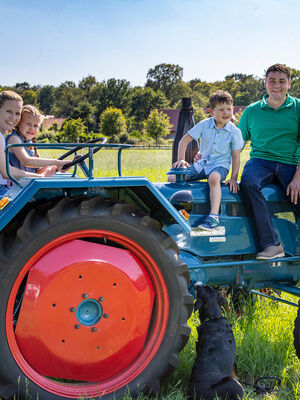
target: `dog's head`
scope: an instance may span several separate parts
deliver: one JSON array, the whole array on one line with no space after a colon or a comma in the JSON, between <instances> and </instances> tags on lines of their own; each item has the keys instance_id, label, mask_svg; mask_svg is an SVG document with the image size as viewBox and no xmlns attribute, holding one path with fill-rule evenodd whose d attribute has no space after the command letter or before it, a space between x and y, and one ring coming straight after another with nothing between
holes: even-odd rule
<instances>
[{"instance_id":1,"label":"dog's head","mask_svg":"<svg viewBox=\"0 0 300 400\"><path fill-rule=\"evenodd\" d=\"M196 292L196 301L194 307L195 311L199 310L199 317L202 322L206 319L215 319L222 318L222 311L221 307L226 305L227 301L224 296L223 296L215 289L209 286L205 286L197 281L194 287Z\"/></svg>"}]
</instances>

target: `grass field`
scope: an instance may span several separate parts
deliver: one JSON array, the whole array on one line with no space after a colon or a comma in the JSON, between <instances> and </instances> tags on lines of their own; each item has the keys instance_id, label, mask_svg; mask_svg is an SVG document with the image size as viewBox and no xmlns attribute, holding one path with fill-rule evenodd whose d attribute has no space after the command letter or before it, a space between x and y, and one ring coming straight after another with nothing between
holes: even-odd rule
<instances>
[{"instance_id":1,"label":"grass field","mask_svg":"<svg viewBox=\"0 0 300 400\"><path fill-rule=\"evenodd\" d=\"M171 150L148 150L131 149L122 151L122 176L145 176L154 182L163 182L167 180L166 172L170 169L172 155ZM117 150L101 150L95 155L94 168L94 176L104 177L117 176ZM52 158L57 157L60 153L56 150L54 151L40 151L43 156ZM243 150L241 157L241 171L248 157L248 150Z\"/></svg>"},{"instance_id":2,"label":"grass field","mask_svg":"<svg viewBox=\"0 0 300 400\"><path fill-rule=\"evenodd\" d=\"M293 342L293 330L296 308L279 303L275 303L264 298L255 298L253 304L249 301L244 303L242 315L238 317L232 307L226 315L232 324L237 346L236 351L238 374L241 380L252 383L259 377L269 375L279 376L283 383L270 394L258 395L250 388L244 386L246 393L245 400L260 400L264 399L273 400L300 400L300 363L295 353ZM122 159L122 175L146 176L152 181L166 181L166 172L171 164L171 150L125 150ZM186 396L188 383L191 369L195 355L195 341L197 337L196 327L199 323L197 316L193 314L189 322L192 329L192 333L188 344L180 354L181 362L176 371L163 383L161 393L156 396L156 400L184 400ZM95 176L117 176L117 151L110 150L108 151L100 151L97 155L95 162ZM243 151L242 156L242 167L248 157L248 151ZM297 302L296 298L284 296L292 301ZM146 396L141 395L138 400L146 400ZM54 156L54 153L48 153L48 156ZM125 398L130 400L130 395Z\"/></svg>"}]
</instances>

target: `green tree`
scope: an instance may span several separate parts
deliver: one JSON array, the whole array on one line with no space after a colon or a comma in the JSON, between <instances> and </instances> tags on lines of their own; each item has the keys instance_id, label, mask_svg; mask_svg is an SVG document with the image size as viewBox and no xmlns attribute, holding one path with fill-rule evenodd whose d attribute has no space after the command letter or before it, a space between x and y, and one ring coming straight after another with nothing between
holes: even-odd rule
<instances>
[{"instance_id":1,"label":"green tree","mask_svg":"<svg viewBox=\"0 0 300 400\"><path fill-rule=\"evenodd\" d=\"M289 91L290 95L294 96L295 97L300 98L300 70L299 70L292 68L291 69L291 88Z\"/></svg>"},{"instance_id":2,"label":"green tree","mask_svg":"<svg viewBox=\"0 0 300 400\"><path fill-rule=\"evenodd\" d=\"M121 109L124 114L127 114L130 108L130 82L123 79L119 81L113 78L106 81L97 84L91 88L89 95L89 101L96 106L98 117L105 110L110 107Z\"/></svg>"},{"instance_id":3,"label":"green tree","mask_svg":"<svg viewBox=\"0 0 300 400\"><path fill-rule=\"evenodd\" d=\"M204 97L209 98L210 95L212 91L212 84L208 83L205 81L201 81L199 80L193 87L193 91L199 93L204 96Z\"/></svg>"},{"instance_id":4,"label":"green tree","mask_svg":"<svg viewBox=\"0 0 300 400\"><path fill-rule=\"evenodd\" d=\"M78 104L73 110L71 114L71 118L76 119L80 118L85 121L88 131L92 131L96 129L97 125L95 121L95 117L96 107L92 106L87 100L83 100L78 103Z\"/></svg>"},{"instance_id":5,"label":"green tree","mask_svg":"<svg viewBox=\"0 0 300 400\"><path fill-rule=\"evenodd\" d=\"M74 143L79 142L83 140L85 140L86 134L86 129L87 129L84 123L81 118L77 118L79 119L70 119L65 121L61 130L58 136L61 142L67 142Z\"/></svg>"},{"instance_id":6,"label":"green tree","mask_svg":"<svg viewBox=\"0 0 300 400\"><path fill-rule=\"evenodd\" d=\"M44 86L38 90L37 95L37 101L39 105L41 111L46 114L49 115L54 102L53 92L55 87L50 85L46 85Z\"/></svg>"},{"instance_id":7,"label":"green tree","mask_svg":"<svg viewBox=\"0 0 300 400\"><path fill-rule=\"evenodd\" d=\"M146 87L150 87L155 90L160 90L165 93L166 97L169 99L171 95L172 90L174 86L177 82L182 80L183 74L183 68L178 65L162 63L163 64L156 65L153 69L149 69L146 78L147 78Z\"/></svg>"},{"instance_id":8,"label":"green tree","mask_svg":"<svg viewBox=\"0 0 300 400\"><path fill-rule=\"evenodd\" d=\"M119 139L119 137L127 132L126 120L121 110L113 107L109 107L101 114L100 119L100 132L105 136L109 137L111 142L117 142Z\"/></svg>"},{"instance_id":9,"label":"green tree","mask_svg":"<svg viewBox=\"0 0 300 400\"><path fill-rule=\"evenodd\" d=\"M156 109L158 108L162 109L168 107L169 103L164 93L159 90L155 91L149 87L143 88L137 87L132 90L131 96L131 100L130 104L131 108L129 115L135 118L135 121L137 125L136 128L139 128L142 122L147 118L150 113L152 109Z\"/></svg>"},{"instance_id":10,"label":"green tree","mask_svg":"<svg viewBox=\"0 0 300 400\"><path fill-rule=\"evenodd\" d=\"M229 91L232 96L235 105L241 105L248 106L249 104L258 100L262 97L265 92L264 86L264 82L262 78L255 77L252 75L248 75L240 73L233 73L225 77L225 81L219 82L219 86L218 88Z\"/></svg>"},{"instance_id":11,"label":"green tree","mask_svg":"<svg viewBox=\"0 0 300 400\"><path fill-rule=\"evenodd\" d=\"M53 130L56 134L58 132L59 128L59 126L57 122L55 121L49 128L49 130Z\"/></svg>"},{"instance_id":12,"label":"green tree","mask_svg":"<svg viewBox=\"0 0 300 400\"><path fill-rule=\"evenodd\" d=\"M169 117L162 112L158 112L158 110L153 110L150 114L146 121L144 122L144 126L145 132L148 136L156 140L156 144L157 146L158 139L163 137L169 134L171 126L169 121Z\"/></svg>"},{"instance_id":13,"label":"green tree","mask_svg":"<svg viewBox=\"0 0 300 400\"><path fill-rule=\"evenodd\" d=\"M196 124L202 120L207 118L210 116L204 112L203 108L197 107L193 107L194 111L194 116L195 124Z\"/></svg>"},{"instance_id":14,"label":"green tree","mask_svg":"<svg viewBox=\"0 0 300 400\"><path fill-rule=\"evenodd\" d=\"M22 95L24 105L28 104L32 105L37 106L37 93L31 90L25 90Z\"/></svg>"},{"instance_id":15,"label":"green tree","mask_svg":"<svg viewBox=\"0 0 300 400\"><path fill-rule=\"evenodd\" d=\"M27 82L23 82L21 83L16 83L14 87L13 86L13 90L17 92L18 94L22 95L24 91L29 90L31 89L30 84Z\"/></svg>"},{"instance_id":16,"label":"green tree","mask_svg":"<svg viewBox=\"0 0 300 400\"><path fill-rule=\"evenodd\" d=\"M96 76L88 75L87 77L81 78L83 79L79 81L78 87L87 93L89 93L89 92L93 86L94 87L97 83L97 81L95 77Z\"/></svg>"},{"instance_id":17,"label":"green tree","mask_svg":"<svg viewBox=\"0 0 300 400\"><path fill-rule=\"evenodd\" d=\"M190 86L181 80L180 80L174 84L170 95L170 104L173 108L175 106L177 109L180 105L181 98L186 97L192 97L192 89L189 87Z\"/></svg>"},{"instance_id":18,"label":"green tree","mask_svg":"<svg viewBox=\"0 0 300 400\"><path fill-rule=\"evenodd\" d=\"M54 101L51 111L56 117L70 117L74 109L77 105L82 99L83 93L82 89L76 87L75 83L71 81L66 81L63 83L53 91L53 95Z\"/></svg>"}]
</instances>

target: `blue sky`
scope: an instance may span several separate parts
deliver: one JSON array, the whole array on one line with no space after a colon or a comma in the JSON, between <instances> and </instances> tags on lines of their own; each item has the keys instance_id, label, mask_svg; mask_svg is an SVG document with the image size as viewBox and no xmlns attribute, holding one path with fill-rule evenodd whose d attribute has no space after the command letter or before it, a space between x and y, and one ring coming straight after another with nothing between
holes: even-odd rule
<instances>
[{"instance_id":1,"label":"blue sky","mask_svg":"<svg viewBox=\"0 0 300 400\"><path fill-rule=\"evenodd\" d=\"M0 50L0 85L9 85L25 81L31 84L49 84L58 85L66 80L78 81L89 74L93 75L100 81L112 78L129 80L132 85L144 85L148 70L158 64L163 63L179 64L184 70L183 80L187 81L196 77L209 82L224 78L227 73L240 72L262 76L266 68L277 61L300 70L300 0L210 0L51 0L0 0L1 31Z\"/></svg>"}]
</instances>

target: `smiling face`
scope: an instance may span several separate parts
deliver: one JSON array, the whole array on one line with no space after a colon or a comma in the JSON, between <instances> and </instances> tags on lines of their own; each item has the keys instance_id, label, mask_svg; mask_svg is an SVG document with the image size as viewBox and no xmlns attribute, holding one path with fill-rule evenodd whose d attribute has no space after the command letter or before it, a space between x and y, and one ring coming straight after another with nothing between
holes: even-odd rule
<instances>
[{"instance_id":1,"label":"smiling face","mask_svg":"<svg viewBox=\"0 0 300 400\"><path fill-rule=\"evenodd\" d=\"M18 126L18 130L25 140L32 140L37 135L39 128L41 124L41 119L39 116L33 115L27 112L23 112L21 120Z\"/></svg>"},{"instance_id":2,"label":"smiling face","mask_svg":"<svg viewBox=\"0 0 300 400\"><path fill-rule=\"evenodd\" d=\"M265 85L268 96L269 94L268 102L284 103L287 93L288 89L290 88L291 82L288 77L286 73L279 71L270 71L267 76L265 80Z\"/></svg>"},{"instance_id":3,"label":"smiling face","mask_svg":"<svg viewBox=\"0 0 300 400\"><path fill-rule=\"evenodd\" d=\"M215 121L216 126L219 130L220 129L226 125L231 119L233 114L233 105L230 103L219 103L213 109L209 109L210 114L211 114Z\"/></svg>"},{"instance_id":4,"label":"smiling face","mask_svg":"<svg viewBox=\"0 0 300 400\"><path fill-rule=\"evenodd\" d=\"M10 130L14 128L18 123L20 121L22 108L22 102L17 100L5 100L0 108L0 132L4 133L6 130Z\"/></svg>"}]
</instances>

